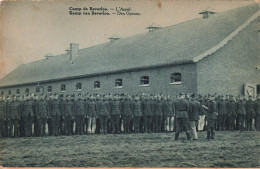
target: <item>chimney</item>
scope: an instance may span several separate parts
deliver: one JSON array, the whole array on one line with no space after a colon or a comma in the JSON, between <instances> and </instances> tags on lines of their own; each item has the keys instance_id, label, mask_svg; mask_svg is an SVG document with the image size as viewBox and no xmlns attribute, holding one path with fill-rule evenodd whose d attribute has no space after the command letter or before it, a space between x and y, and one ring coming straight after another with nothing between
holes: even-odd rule
<instances>
[{"instance_id":1,"label":"chimney","mask_svg":"<svg viewBox=\"0 0 260 169\"><path fill-rule=\"evenodd\" d=\"M70 48L69 52L70 56L69 60L72 61L76 58L78 57L79 45L79 44L72 43L70 44Z\"/></svg>"},{"instance_id":2,"label":"chimney","mask_svg":"<svg viewBox=\"0 0 260 169\"><path fill-rule=\"evenodd\" d=\"M212 8L208 7L208 8L199 13L199 14L203 15L203 19L205 19L209 18L209 16L214 14L216 13L212 11L214 11Z\"/></svg>"},{"instance_id":3,"label":"chimney","mask_svg":"<svg viewBox=\"0 0 260 169\"><path fill-rule=\"evenodd\" d=\"M147 27L145 28L149 30L149 32L153 32L157 30L162 28L162 26L154 23L153 23Z\"/></svg>"},{"instance_id":4,"label":"chimney","mask_svg":"<svg viewBox=\"0 0 260 169\"><path fill-rule=\"evenodd\" d=\"M110 41L111 42L113 42L122 38L120 36L116 34L117 35L114 35L108 38Z\"/></svg>"}]
</instances>

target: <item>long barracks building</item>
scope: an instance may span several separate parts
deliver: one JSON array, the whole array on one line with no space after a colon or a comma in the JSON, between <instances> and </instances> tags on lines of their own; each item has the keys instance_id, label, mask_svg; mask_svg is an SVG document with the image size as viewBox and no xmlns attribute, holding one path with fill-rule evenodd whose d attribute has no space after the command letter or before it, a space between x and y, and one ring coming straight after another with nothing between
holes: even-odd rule
<instances>
[{"instance_id":1,"label":"long barracks building","mask_svg":"<svg viewBox=\"0 0 260 169\"><path fill-rule=\"evenodd\" d=\"M223 94L231 94L235 95L250 94L255 95L260 93L260 72L259 67L260 63L259 46L259 8L257 4L243 7L220 13L216 13L206 10L200 13L203 17L171 26L162 28L154 24L148 27L149 32L142 34L126 38L120 38L116 36L111 37L109 42L83 49L79 49L79 44L70 44L70 48L66 53L56 56L48 56L44 59L30 63L21 65L12 72L5 76L0 82L0 89L1 95L21 94L32 93L43 93L47 94L54 93L63 94L79 92L84 93L121 93L138 94L142 93L165 94L175 95L180 92L202 94L214 93Z\"/></svg>"}]
</instances>

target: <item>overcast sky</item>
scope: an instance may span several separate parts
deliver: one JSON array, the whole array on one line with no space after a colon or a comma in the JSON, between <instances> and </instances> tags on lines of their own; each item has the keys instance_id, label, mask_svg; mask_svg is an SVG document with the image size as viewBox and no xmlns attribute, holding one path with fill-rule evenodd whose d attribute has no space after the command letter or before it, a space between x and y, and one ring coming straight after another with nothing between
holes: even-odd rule
<instances>
[{"instance_id":1,"label":"overcast sky","mask_svg":"<svg viewBox=\"0 0 260 169\"><path fill-rule=\"evenodd\" d=\"M64 53L69 47L69 43L79 43L80 48L83 48L106 42L111 35L118 34L122 37L126 37L146 32L145 27L153 23L164 26L168 26L196 18L202 17L197 13L209 7L213 8L216 12L220 12L254 3L254 1L190 1L151 1L145 1L101 1L53 2L14 2L2 2L0 9L0 77L1 78L21 64L41 59L48 53L55 55ZM98 7L109 8L124 7L126 8L131 7L132 12L140 12L141 16L119 16L115 15L105 16L89 16L85 15L75 16L69 15L69 7L79 8L90 7Z\"/></svg>"}]
</instances>

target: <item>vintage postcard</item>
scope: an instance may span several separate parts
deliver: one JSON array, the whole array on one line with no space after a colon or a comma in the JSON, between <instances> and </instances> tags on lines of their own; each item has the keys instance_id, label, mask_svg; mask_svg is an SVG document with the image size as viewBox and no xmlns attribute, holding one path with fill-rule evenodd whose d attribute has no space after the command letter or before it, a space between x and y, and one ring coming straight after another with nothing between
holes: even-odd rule
<instances>
[{"instance_id":1,"label":"vintage postcard","mask_svg":"<svg viewBox=\"0 0 260 169\"><path fill-rule=\"evenodd\" d=\"M147 0L135 1L125 0L27 1L1 1L0 10L0 167L58 167L171 168L253 168L260 167L259 137L260 125L260 23L259 0L202 0L198 1L188 0Z\"/></svg>"}]
</instances>

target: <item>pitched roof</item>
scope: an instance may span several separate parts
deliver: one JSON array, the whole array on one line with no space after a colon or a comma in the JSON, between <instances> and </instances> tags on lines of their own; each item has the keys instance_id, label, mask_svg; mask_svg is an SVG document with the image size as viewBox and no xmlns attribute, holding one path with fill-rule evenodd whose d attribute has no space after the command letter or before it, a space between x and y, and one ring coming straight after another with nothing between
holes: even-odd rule
<instances>
[{"instance_id":1,"label":"pitched roof","mask_svg":"<svg viewBox=\"0 0 260 169\"><path fill-rule=\"evenodd\" d=\"M48 59L44 59L27 64L23 64L0 80L0 86L6 86L22 84L42 82L51 80L67 78L79 76L85 76L105 73L106 72L114 72L141 68L153 66L158 66L168 64L174 64L190 62L194 62L193 59L218 45L222 41L243 24L254 14L259 10L258 5L254 4L252 5L246 6L228 11L215 14L207 19L196 19L160 29L155 31L120 39L112 43L109 42L79 50L79 55L73 62L73 64L69 62L69 55L65 54L59 55Z\"/></svg>"}]
</instances>

